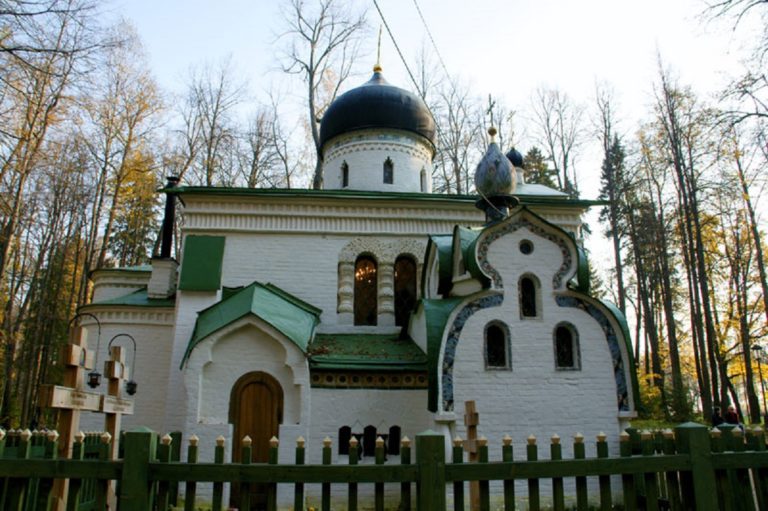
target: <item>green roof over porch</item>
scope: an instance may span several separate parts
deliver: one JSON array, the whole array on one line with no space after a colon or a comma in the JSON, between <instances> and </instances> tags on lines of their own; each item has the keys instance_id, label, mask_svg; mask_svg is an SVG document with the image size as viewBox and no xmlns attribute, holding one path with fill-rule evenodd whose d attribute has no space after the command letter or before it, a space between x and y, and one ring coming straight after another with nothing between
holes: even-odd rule
<instances>
[{"instance_id":1,"label":"green roof over porch","mask_svg":"<svg viewBox=\"0 0 768 511\"><path fill-rule=\"evenodd\" d=\"M404 338L396 334L317 334L308 351L311 369L353 370L372 370L395 371L405 370L416 371L425 371L427 367L427 355L409 338Z\"/></svg>"},{"instance_id":2,"label":"green roof over porch","mask_svg":"<svg viewBox=\"0 0 768 511\"><path fill-rule=\"evenodd\" d=\"M245 317L252 315L267 323L283 334L305 353L314 335L315 328L320 320L321 310L269 283L265 284L254 282L198 313L194 330L181 364L182 368L195 346L217 331Z\"/></svg>"}]
</instances>

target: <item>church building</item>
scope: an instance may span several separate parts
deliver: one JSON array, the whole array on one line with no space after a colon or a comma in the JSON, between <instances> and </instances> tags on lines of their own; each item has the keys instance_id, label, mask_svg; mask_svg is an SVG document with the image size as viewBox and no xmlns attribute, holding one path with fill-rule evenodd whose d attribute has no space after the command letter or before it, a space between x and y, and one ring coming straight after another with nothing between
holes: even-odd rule
<instances>
[{"instance_id":1,"label":"church building","mask_svg":"<svg viewBox=\"0 0 768 511\"><path fill-rule=\"evenodd\" d=\"M138 343L131 377L138 383L134 414L123 418L124 429L142 425L163 433L174 430L200 437L201 460L212 457L216 437L223 436L234 460L239 460L241 438L252 437L255 461L266 461L269 437L277 436L286 447L280 454L289 463L297 436L307 439L308 464L319 462L323 438L332 438L335 457L346 456L352 436L360 439L362 462L372 458L375 438L383 437L389 454L397 455L401 439L428 430L465 438L464 403L474 400L479 417L479 433L489 438L493 457L506 433L520 446L530 434L592 437L604 431L613 443L635 413L638 395L626 321L616 307L590 296L589 274L582 244L582 215L594 201L576 200L559 191L523 180L521 154L513 149L505 155L493 140L475 173L476 196L432 194L432 164L435 154L436 124L420 97L388 83L377 65L370 80L338 97L321 120L324 190L230 188L187 186L171 178L164 190L167 199L162 252L145 267L99 269L93 273L93 302L80 310L100 319L100 361L106 360L106 340L125 332ZM179 224L182 250L179 262L171 257L174 216ZM97 335L91 317L83 315L92 348ZM99 427L100 415L82 421Z\"/></svg>"}]
</instances>

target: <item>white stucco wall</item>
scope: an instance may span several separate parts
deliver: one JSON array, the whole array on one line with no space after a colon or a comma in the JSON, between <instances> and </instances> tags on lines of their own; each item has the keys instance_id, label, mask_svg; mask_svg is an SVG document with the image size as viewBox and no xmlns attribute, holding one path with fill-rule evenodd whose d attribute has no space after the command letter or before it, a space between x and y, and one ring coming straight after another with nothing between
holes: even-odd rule
<instances>
[{"instance_id":1,"label":"white stucco wall","mask_svg":"<svg viewBox=\"0 0 768 511\"><path fill-rule=\"evenodd\" d=\"M427 140L420 136L408 132L391 130L362 130L336 137L327 143L324 148L324 189L340 189L403 192L418 192L431 193L432 189L431 181L433 149ZM389 157L393 164L393 183L387 184L383 182L383 164ZM349 185L344 188L342 178L342 163L347 162L349 169ZM425 179L421 179L423 168Z\"/></svg>"},{"instance_id":2,"label":"white stucco wall","mask_svg":"<svg viewBox=\"0 0 768 511\"><path fill-rule=\"evenodd\" d=\"M599 432L605 431L614 447L618 445L619 422L613 363L603 330L593 318L580 309L558 306L554 301L553 276L564 260L559 245L523 228L494 241L489 248L488 261L501 275L504 286L504 299L502 305L477 311L466 321L457 347L453 373L454 397L456 421L453 430L464 438L466 433L462 418L465 400L475 400L480 417L479 432L488 438L492 456L500 456L502 436L509 433L517 446L524 445L527 437L532 434L539 436L547 458L549 436L556 434L563 438L563 454L570 457L572 437L581 432L591 443ZM507 324L511 333L511 370L486 369L484 355L484 328L491 320L500 320ZM555 368L554 329L560 322L568 322L578 331L580 370L559 370ZM541 306L538 318L521 319L517 287L518 279L524 274L535 274L540 282ZM524 256L519 249L519 242L525 238L534 244L534 252Z\"/></svg>"},{"instance_id":3,"label":"white stucco wall","mask_svg":"<svg viewBox=\"0 0 768 511\"><path fill-rule=\"evenodd\" d=\"M126 395L122 386L123 397L134 400L134 414L122 416L122 429L130 429L137 426L145 426L163 432L166 407L165 390L171 355L171 344L173 328L173 310L168 308L122 307L118 309L112 309L91 305L86 311L99 318L101 325L101 339L99 343L96 324L87 316L83 316L83 324L88 328L88 347L95 350L98 344L98 359L97 370L104 375L104 362L109 359L108 344L115 337L114 344L123 347L125 352L125 360L129 374L138 384L137 393L132 397ZM100 431L104 429L104 414L84 413L81 419L80 429ZM133 360L133 347L131 341L124 336L114 337L127 332L136 342L135 366ZM107 393L107 379L103 377L101 385L95 392Z\"/></svg>"}]
</instances>

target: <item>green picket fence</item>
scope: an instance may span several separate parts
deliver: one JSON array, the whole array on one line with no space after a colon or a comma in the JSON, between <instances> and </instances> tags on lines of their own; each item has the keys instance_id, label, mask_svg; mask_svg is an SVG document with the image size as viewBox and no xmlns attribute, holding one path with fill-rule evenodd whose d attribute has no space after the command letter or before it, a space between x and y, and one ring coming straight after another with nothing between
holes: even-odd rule
<instances>
[{"instance_id":1,"label":"green picket fence","mask_svg":"<svg viewBox=\"0 0 768 511\"><path fill-rule=\"evenodd\" d=\"M269 463L226 463L223 437L216 443L213 463L198 463L198 439L190 437L186 462L174 461L174 439L168 434L161 439L150 430L127 432L122 441L123 459L109 460L109 436L101 439L99 459L83 460L77 443L73 460L56 459L57 440L54 434L35 441L30 433L21 434L11 443L0 439L0 510L48 509L54 479L69 479L67 509L76 510L83 493L83 481L94 480L95 509L105 509L109 481L116 481L119 511L173 510L179 485L184 485L184 510L194 510L200 483L212 484L211 509L227 509L223 496L226 482L239 490L238 509L252 509L252 485L265 489L264 509L278 509L278 484L293 492L292 509L305 509L309 493L317 494L320 510L329 511L333 505L355 511L363 506L381 511L386 507L410 511L413 500L418 511L469 510L470 482L475 482L475 509L543 509L597 509L748 510L768 509L768 453L763 430L750 430L745 437L738 428L709 431L706 427L688 422L671 431L621 436L619 456L609 454L605 435L597 437L594 457L586 457L585 438L573 438L573 458L563 460L561 440L555 435L542 450L533 436L528 439L523 460L515 460L511 438L504 437L501 461L489 461L487 441L478 439L478 463L466 463L461 440L455 440L451 460L446 460L445 437L429 431L416 436L414 460L410 441L404 437L398 462L385 463L384 441L377 443L375 463L358 464L357 448L351 448L347 464L332 464L332 446L329 439L323 444L321 464L306 465L304 439L297 440L294 464L278 464L278 439L272 439ZM251 460L251 444L244 440L242 459ZM346 489L339 496L339 483Z\"/></svg>"}]
</instances>

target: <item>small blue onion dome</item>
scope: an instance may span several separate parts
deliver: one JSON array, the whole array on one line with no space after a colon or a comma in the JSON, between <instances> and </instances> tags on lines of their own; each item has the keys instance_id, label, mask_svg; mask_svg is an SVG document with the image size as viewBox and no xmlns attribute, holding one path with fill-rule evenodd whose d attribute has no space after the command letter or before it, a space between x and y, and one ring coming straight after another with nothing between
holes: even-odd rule
<instances>
[{"instance_id":1,"label":"small blue onion dome","mask_svg":"<svg viewBox=\"0 0 768 511\"><path fill-rule=\"evenodd\" d=\"M476 190L484 197L491 197L511 194L515 187L516 176L512 171L512 166L509 159L504 155L495 141L496 129L492 127L487 131L491 136L491 141L485 154L478 164L475 173L474 181Z\"/></svg>"},{"instance_id":2,"label":"small blue onion dome","mask_svg":"<svg viewBox=\"0 0 768 511\"><path fill-rule=\"evenodd\" d=\"M519 168L524 168L524 158L522 154L513 147L506 154L506 156L514 167Z\"/></svg>"}]
</instances>

